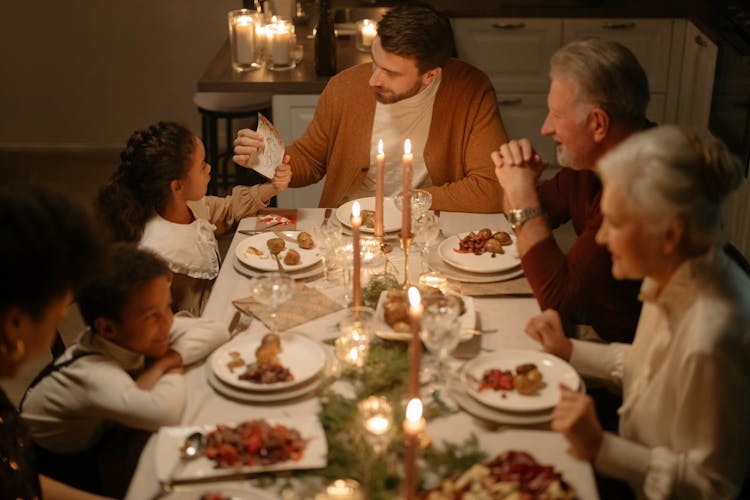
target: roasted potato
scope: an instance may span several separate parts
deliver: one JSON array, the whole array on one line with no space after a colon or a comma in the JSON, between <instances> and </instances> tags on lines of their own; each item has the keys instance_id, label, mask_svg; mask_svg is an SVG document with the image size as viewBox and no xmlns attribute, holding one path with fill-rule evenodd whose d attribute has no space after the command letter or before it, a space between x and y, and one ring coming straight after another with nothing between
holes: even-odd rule
<instances>
[{"instance_id":1,"label":"roasted potato","mask_svg":"<svg viewBox=\"0 0 750 500\"><path fill-rule=\"evenodd\" d=\"M312 249L314 246L314 242L311 235L308 233L303 231L298 234L297 241L300 248L307 249Z\"/></svg>"},{"instance_id":2,"label":"roasted potato","mask_svg":"<svg viewBox=\"0 0 750 500\"><path fill-rule=\"evenodd\" d=\"M266 243L268 248L272 255L278 255L284 250L285 246L285 241L280 238L271 238Z\"/></svg>"},{"instance_id":3,"label":"roasted potato","mask_svg":"<svg viewBox=\"0 0 750 500\"><path fill-rule=\"evenodd\" d=\"M298 265L301 260L301 256L297 251L293 249L289 249L284 257L284 264L289 265Z\"/></svg>"}]
</instances>

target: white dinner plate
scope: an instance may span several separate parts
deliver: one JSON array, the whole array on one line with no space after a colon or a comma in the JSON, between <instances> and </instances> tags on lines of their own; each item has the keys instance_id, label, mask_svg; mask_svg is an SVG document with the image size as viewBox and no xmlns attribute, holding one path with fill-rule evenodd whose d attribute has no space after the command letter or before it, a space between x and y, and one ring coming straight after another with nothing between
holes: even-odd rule
<instances>
[{"instance_id":1,"label":"white dinner plate","mask_svg":"<svg viewBox=\"0 0 750 500\"><path fill-rule=\"evenodd\" d=\"M384 197L384 212L383 216L384 232L387 233L400 230L401 226L402 216L401 211L396 208L392 197ZM352 206L355 201L359 201L361 210L375 210L375 197L365 197L347 202L336 209L336 217L341 223L347 227L351 227L351 218ZM374 228L368 227L363 224L360 230L365 233L374 233Z\"/></svg>"},{"instance_id":2,"label":"white dinner plate","mask_svg":"<svg viewBox=\"0 0 750 500\"><path fill-rule=\"evenodd\" d=\"M205 495L211 493L221 494L225 498L232 500L278 500L278 497L270 492L248 485L242 486L220 483L215 484L202 484L188 487L181 485L179 490L172 491L162 498L162 500L200 500Z\"/></svg>"},{"instance_id":3,"label":"white dinner plate","mask_svg":"<svg viewBox=\"0 0 750 500\"><path fill-rule=\"evenodd\" d=\"M325 434L317 416L312 415L303 417L282 417L265 419L272 425L278 424L297 429L303 438L308 440L307 446L301 458L266 466L245 466L229 468L216 468L213 461L204 456L198 457L184 463L174 471L173 479L212 478L237 473L271 472L275 471L299 469L314 469L326 467L327 461L327 444ZM159 429L155 452L155 471L157 478L161 481L166 480L179 459L180 448L186 436L197 431L205 433L215 430L216 425L202 425L204 426L164 427ZM231 426L237 423L226 423Z\"/></svg>"},{"instance_id":4,"label":"white dinner plate","mask_svg":"<svg viewBox=\"0 0 750 500\"><path fill-rule=\"evenodd\" d=\"M521 277L524 273L521 267L512 268L508 270L495 273L479 273L464 271L445 263L440 256L437 247L433 247L428 254L427 262L430 269L440 272L448 278L457 281L468 283L491 283L505 281Z\"/></svg>"},{"instance_id":5,"label":"white dinner plate","mask_svg":"<svg viewBox=\"0 0 750 500\"><path fill-rule=\"evenodd\" d=\"M385 321L383 304L387 295L387 291L382 291L376 309L376 317L375 334L379 337L387 340L404 341L408 341L412 338L412 334L408 333L395 332ZM476 326L476 313L474 301L473 297L462 297L466 309L463 315L459 316L459 325L462 330L473 330ZM464 333L461 337L460 341L464 341L470 339L474 333Z\"/></svg>"},{"instance_id":6,"label":"white dinner plate","mask_svg":"<svg viewBox=\"0 0 750 500\"><path fill-rule=\"evenodd\" d=\"M278 237L272 232L263 232L248 237L238 243L235 250L235 254L238 260L247 265L255 269L266 271L277 271L278 267L275 259L267 247L266 242L271 239ZM309 250L300 248L296 242L292 242L285 239L285 249L278 255L285 270L290 271L296 271L310 267L321 261L321 256L318 250L315 248ZM300 263L295 265L289 265L284 263L284 257L289 249L293 249L300 253ZM282 234L296 240L299 231L283 231ZM260 254L257 254L249 249L255 248Z\"/></svg>"},{"instance_id":7,"label":"white dinner plate","mask_svg":"<svg viewBox=\"0 0 750 500\"><path fill-rule=\"evenodd\" d=\"M486 406L469 396L464 387L457 387L458 384L449 388L449 396L455 400L466 412L473 416L485 421L497 424L528 426L544 424L552 420L552 410L544 410L536 412L513 412L500 410Z\"/></svg>"},{"instance_id":8,"label":"white dinner plate","mask_svg":"<svg viewBox=\"0 0 750 500\"><path fill-rule=\"evenodd\" d=\"M206 364L206 374L209 385L218 393L227 398L244 403L248 403L256 405L268 405L302 399L315 394L327 381L331 366L331 360L330 355L327 355L324 369L319 376L313 378L304 384L296 386L288 390L275 392L261 392L242 390L227 384L218 379L211 369L210 365Z\"/></svg>"},{"instance_id":9,"label":"white dinner plate","mask_svg":"<svg viewBox=\"0 0 750 500\"><path fill-rule=\"evenodd\" d=\"M239 336L220 347L211 356L210 363L212 371L221 382L243 390L262 392L283 391L305 383L317 375L323 370L325 363L325 354L321 344L303 335L291 332L284 332L279 334L281 341L281 352L279 356L279 362L290 370L294 377L292 381L267 384L261 384L239 379L239 375L245 372L245 367L237 367L232 372L227 365L233 359L229 354L236 351L247 364L255 363L255 351L260 345L264 333Z\"/></svg>"},{"instance_id":10,"label":"white dinner plate","mask_svg":"<svg viewBox=\"0 0 750 500\"><path fill-rule=\"evenodd\" d=\"M321 261L319 263L304 269L297 271L287 271L287 274L296 280L298 280L315 277L323 274L323 265ZM268 273L270 271L262 271L251 267L241 262L235 256L233 264L234 269L239 273L247 277L252 278L260 277ZM275 272L278 269L274 269Z\"/></svg>"},{"instance_id":11,"label":"white dinner plate","mask_svg":"<svg viewBox=\"0 0 750 500\"><path fill-rule=\"evenodd\" d=\"M517 248L515 236L509 233L513 240L513 244L503 247L505 253L501 254L493 254L486 252L480 255L476 255L472 253L460 253L455 250L459 248L459 240L470 234L466 232L447 237L438 247L438 252L441 258L448 264L462 270L477 273L495 273L510 270L519 267L521 263Z\"/></svg>"},{"instance_id":12,"label":"white dinner plate","mask_svg":"<svg viewBox=\"0 0 750 500\"><path fill-rule=\"evenodd\" d=\"M469 395L481 403L500 410L523 412L547 410L555 406L560 398L559 384L563 383L573 390L578 390L581 382L580 376L571 365L556 356L539 351L529 350L503 350L480 357L468 362L464 367L462 374L462 380ZM479 382L486 370L494 369L509 370L515 372L515 367L527 363L534 363L543 376L543 385L535 395L523 395L515 391L496 391L492 389L478 390Z\"/></svg>"}]
</instances>

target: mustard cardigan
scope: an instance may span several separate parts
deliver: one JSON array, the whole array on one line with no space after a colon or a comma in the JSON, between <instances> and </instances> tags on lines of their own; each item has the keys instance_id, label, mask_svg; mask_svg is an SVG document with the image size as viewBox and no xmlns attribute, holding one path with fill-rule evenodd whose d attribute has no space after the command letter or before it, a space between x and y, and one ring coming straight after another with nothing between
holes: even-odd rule
<instances>
[{"instance_id":1,"label":"mustard cardigan","mask_svg":"<svg viewBox=\"0 0 750 500\"><path fill-rule=\"evenodd\" d=\"M491 213L502 211L501 189L495 175L490 153L508 139L497 108L496 95L487 76L479 70L463 62L451 59L443 69L440 86L436 94L428 139L425 146L424 161L433 185L427 189L432 195L433 210ZM371 136L376 102L374 93L367 84L372 70L370 64L362 64L343 71L330 80L320 97L312 121L303 135L286 149L290 156L293 175L290 187L301 187L315 183L326 176L319 207L337 207L369 168Z\"/></svg>"}]
</instances>

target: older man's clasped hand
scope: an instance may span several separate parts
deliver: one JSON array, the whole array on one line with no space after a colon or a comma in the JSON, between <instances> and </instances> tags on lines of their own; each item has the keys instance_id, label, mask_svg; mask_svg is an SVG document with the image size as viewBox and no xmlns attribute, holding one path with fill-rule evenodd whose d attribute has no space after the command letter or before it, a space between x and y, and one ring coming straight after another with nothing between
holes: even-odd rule
<instances>
[{"instance_id":1,"label":"older man's clasped hand","mask_svg":"<svg viewBox=\"0 0 750 500\"><path fill-rule=\"evenodd\" d=\"M560 384L561 398L553 412L551 426L552 430L562 433L571 445L570 453L577 457L585 460L594 461L599 451L603 438L603 431L596 415L593 399L589 396L573 390L562 384ZM547 309L542 313L530 319L525 328L526 333L541 344L543 350L569 362L573 349L572 343L564 334L559 314L555 310Z\"/></svg>"},{"instance_id":2,"label":"older man's clasped hand","mask_svg":"<svg viewBox=\"0 0 750 500\"><path fill-rule=\"evenodd\" d=\"M505 194L504 201L506 211L515 208L533 206L538 203L536 195L536 185L539 177L548 164L534 149L529 139L524 139L512 140L500 146L498 150L491 153L491 157L495 165L495 174Z\"/></svg>"}]
</instances>

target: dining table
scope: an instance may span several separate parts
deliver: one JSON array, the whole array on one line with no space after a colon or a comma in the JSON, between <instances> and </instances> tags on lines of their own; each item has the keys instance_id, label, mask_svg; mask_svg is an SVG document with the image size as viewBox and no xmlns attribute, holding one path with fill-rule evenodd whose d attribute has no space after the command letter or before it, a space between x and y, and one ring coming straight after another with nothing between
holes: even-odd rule
<instances>
[{"instance_id":1,"label":"dining table","mask_svg":"<svg viewBox=\"0 0 750 500\"><path fill-rule=\"evenodd\" d=\"M444 442L459 442L474 434L490 458L507 449L528 450L540 463L553 465L576 490L579 499L599 499L591 464L568 454L568 444L561 434L551 431L548 422L521 426L487 421L461 409L454 413L428 420L427 432L436 446ZM206 360L185 368L187 397L180 425L189 426L238 422L253 418L315 417L321 409L320 393L313 393L301 398L273 404L251 404L223 396L213 389L207 379ZM523 332L528 319L539 312L539 306L531 294L508 295L485 295L472 297L479 328L484 331L479 338L478 354L496 353L514 349L540 351L540 346ZM248 217L240 221L223 262L202 316L226 324L236 336L253 335L268 331L264 323L250 316L243 316L239 325L233 301L250 295L251 279L236 270L234 251L238 244L248 237L244 232L256 230L257 217ZM160 484L156 471L160 459L156 433L143 450L126 496L129 500L141 500L159 496ZM440 212L439 217L440 234L444 236L454 235L472 228L489 227L510 232L510 227L502 214L479 214ZM343 312L338 311L297 326L292 329L317 342L322 342L336 336L337 324ZM324 220L326 210L321 208L297 209L296 230L309 231ZM306 285L317 289L335 300L340 301L344 291L341 284L332 285L321 279L306 280ZM261 488L272 498L282 498L275 484L260 486L248 475L230 483L234 488ZM415 283L422 267L419 256L412 252L409 262L409 279ZM394 262L404 255L397 240L393 240L391 257ZM204 484L184 485L187 490L196 492L195 498L200 498L199 492L210 488Z\"/></svg>"}]
</instances>

